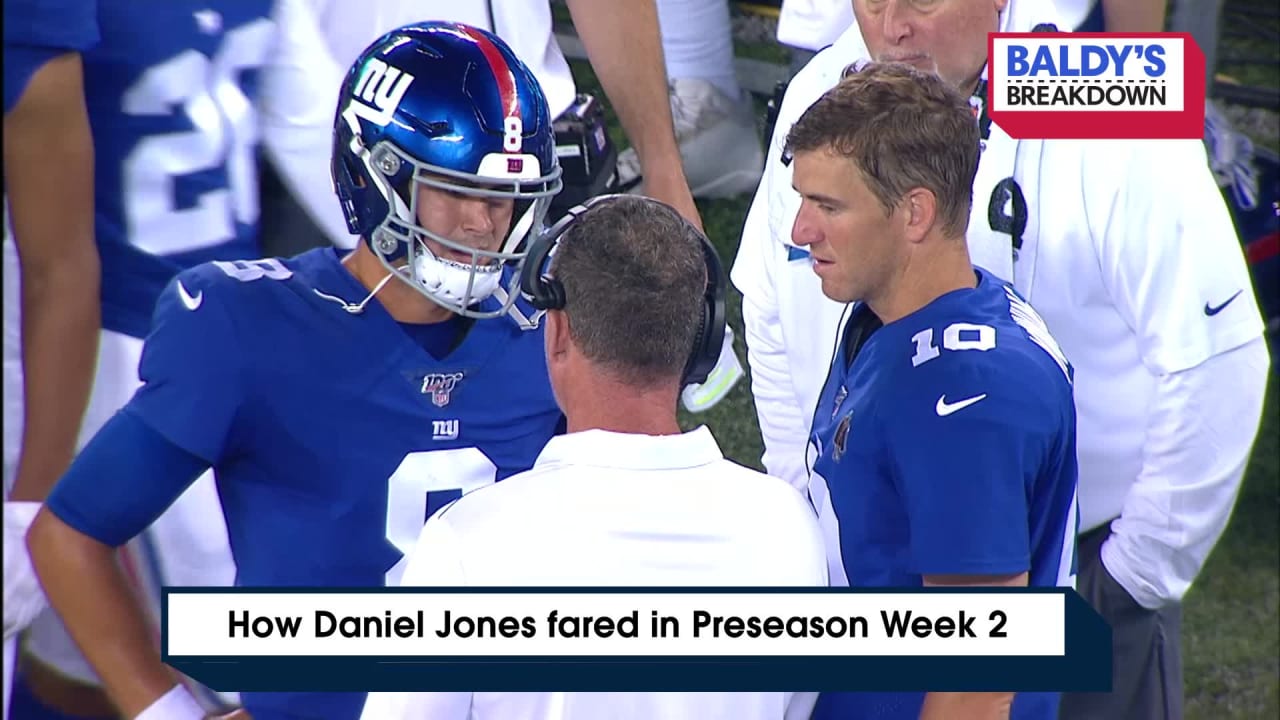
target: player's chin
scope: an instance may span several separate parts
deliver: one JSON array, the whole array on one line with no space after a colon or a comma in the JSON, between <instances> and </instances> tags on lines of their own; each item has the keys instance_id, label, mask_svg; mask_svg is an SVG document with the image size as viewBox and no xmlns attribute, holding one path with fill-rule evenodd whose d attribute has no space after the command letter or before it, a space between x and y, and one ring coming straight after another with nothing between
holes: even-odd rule
<instances>
[{"instance_id":1,"label":"player's chin","mask_svg":"<svg viewBox=\"0 0 1280 720\"><path fill-rule=\"evenodd\" d=\"M838 282L834 279L819 275L823 294L831 300L841 303L849 303L857 299L858 293L846 285L848 284Z\"/></svg>"}]
</instances>

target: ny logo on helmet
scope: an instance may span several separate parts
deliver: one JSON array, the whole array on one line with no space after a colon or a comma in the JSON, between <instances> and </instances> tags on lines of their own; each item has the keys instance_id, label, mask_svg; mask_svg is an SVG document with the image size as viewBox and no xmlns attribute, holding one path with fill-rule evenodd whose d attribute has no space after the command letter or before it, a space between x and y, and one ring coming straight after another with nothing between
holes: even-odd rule
<instances>
[{"instance_id":1,"label":"ny logo on helmet","mask_svg":"<svg viewBox=\"0 0 1280 720\"><path fill-rule=\"evenodd\" d=\"M432 403L438 407L445 407L450 401L452 392L458 383L465 375L461 371L452 373L432 373L424 376L421 388L422 393L431 395Z\"/></svg>"},{"instance_id":2,"label":"ny logo on helmet","mask_svg":"<svg viewBox=\"0 0 1280 720\"><path fill-rule=\"evenodd\" d=\"M345 112L361 118L384 128L389 123L415 77L376 58L371 58L365 65L362 74L353 91L353 96Z\"/></svg>"}]
</instances>

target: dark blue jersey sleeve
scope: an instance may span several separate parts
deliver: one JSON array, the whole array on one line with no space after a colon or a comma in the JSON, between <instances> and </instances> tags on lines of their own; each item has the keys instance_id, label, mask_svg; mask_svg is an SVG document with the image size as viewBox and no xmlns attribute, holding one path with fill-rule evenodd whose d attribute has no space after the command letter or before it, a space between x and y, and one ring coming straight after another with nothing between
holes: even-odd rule
<instances>
[{"instance_id":1,"label":"dark blue jersey sleeve","mask_svg":"<svg viewBox=\"0 0 1280 720\"><path fill-rule=\"evenodd\" d=\"M205 461L173 445L139 419L127 407L111 418L77 456L68 471L51 492L46 502L50 510L69 526L110 546L122 545L143 531L209 466Z\"/></svg>"},{"instance_id":2,"label":"dark blue jersey sleeve","mask_svg":"<svg viewBox=\"0 0 1280 720\"><path fill-rule=\"evenodd\" d=\"M143 384L128 406L133 413L173 444L216 466L227 448L241 407L247 396L241 359L246 347L236 335L231 306L239 285L211 264L198 266L175 277L162 294L155 309L152 330L145 342L138 372Z\"/></svg>"},{"instance_id":3,"label":"dark blue jersey sleeve","mask_svg":"<svg viewBox=\"0 0 1280 720\"><path fill-rule=\"evenodd\" d=\"M4 102L6 114L16 104L35 72L51 59L67 52L88 50L99 41L96 0L7 0L4 4Z\"/></svg>"},{"instance_id":4,"label":"dark blue jersey sleeve","mask_svg":"<svg viewBox=\"0 0 1280 720\"><path fill-rule=\"evenodd\" d=\"M1037 428L1043 422L1027 416L1032 406L988 358L976 354L946 357L902 372L900 402L881 410L890 470L907 518L911 571L923 575L1014 575L1028 570L1032 561L1028 496L1046 451Z\"/></svg>"}]
</instances>

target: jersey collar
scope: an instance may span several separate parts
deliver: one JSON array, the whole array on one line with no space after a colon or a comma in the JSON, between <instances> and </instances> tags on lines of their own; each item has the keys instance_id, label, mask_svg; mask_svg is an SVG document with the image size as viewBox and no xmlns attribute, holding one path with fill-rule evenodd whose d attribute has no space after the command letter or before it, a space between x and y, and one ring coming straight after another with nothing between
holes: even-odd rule
<instances>
[{"instance_id":1,"label":"jersey collar","mask_svg":"<svg viewBox=\"0 0 1280 720\"><path fill-rule=\"evenodd\" d=\"M535 469L551 465L569 465L636 470L658 470L696 467L724 459L723 453L707 427L701 426L694 430L677 435L654 436L613 432L595 429L554 436L546 445L535 463Z\"/></svg>"}]
</instances>

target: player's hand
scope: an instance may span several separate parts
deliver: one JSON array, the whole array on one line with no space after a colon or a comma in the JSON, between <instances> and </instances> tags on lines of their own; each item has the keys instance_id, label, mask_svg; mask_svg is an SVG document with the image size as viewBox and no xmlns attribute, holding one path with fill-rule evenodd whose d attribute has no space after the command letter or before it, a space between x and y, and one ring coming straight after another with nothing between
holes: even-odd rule
<instances>
[{"instance_id":1,"label":"player's hand","mask_svg":"<svg viewBox=\"0 0 1280 720\"><path fill-rule=\"evenodd\" d=\"M210 715L206 716L206 720L252 720L251 716L245 709L238 709L229 713L221 715Z\"/></svg>"},{"instance_id":2,"label":"player's hand","mask_svg":"<svg viewBox=\"0 0 1280 720\"><path fill-rule=\"evenodd\" d=\"M42 503L26 501L5 501L4 506L3 566L4 584L3 597L4 639L8 639L25 629L47 606L47 602L31 562L25 538L27 532Z\"/></svg>"}]
</instances>

